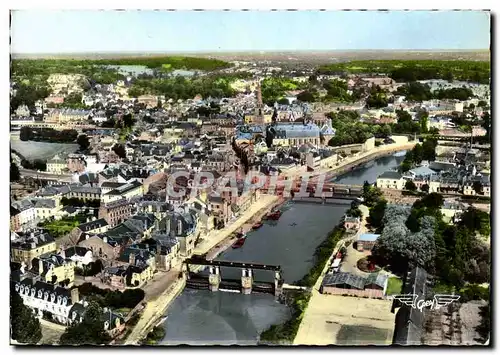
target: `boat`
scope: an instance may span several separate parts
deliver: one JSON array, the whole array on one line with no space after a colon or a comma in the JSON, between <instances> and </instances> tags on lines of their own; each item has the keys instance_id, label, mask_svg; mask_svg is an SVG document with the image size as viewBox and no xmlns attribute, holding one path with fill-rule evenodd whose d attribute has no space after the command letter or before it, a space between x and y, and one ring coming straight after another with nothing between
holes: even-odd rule
<instances>
[{"instance_id":1,"label":"boat","mask_svg":"<svg viewBox=\"0 0 500 355\"><path fill-rule=\"evenodd\" d=\"M242 232L238 232L237 234L236 232L236 238L241 239L241 238L245 238L246 236L246 234Z\"/></svg>"},{"instance_id":2,"label":"boat","mask_svg":"<svg viewBox=\"0 0 500 355\"><path fill-rule=\"evenodd\" d=\"M281 217L282 213L280 210L275 210L277 211L272 212L267 215L267 218L271 220L277 220Z\"/></svg>"},{"instance_id":3,"label":"boat","mask_svg":"<svg viewBox=\"0 0 500 355\"><path fill-rule=\"evenodd\" d=\"M232 246L233 249L237 249L242 247L244 245L246 238L247 237L242 237L238 239Z\"/></svg>"},{"instance_id":4,"label":"boat","mask_svg":"<svg viewBox=\"0 0 500 355\"><path fill-rule=\"evenodd\" d=\"M256 230L263 226L263 223L259 222L255 224L252 226L252 229Z\"/></svg>"}]
</instances>

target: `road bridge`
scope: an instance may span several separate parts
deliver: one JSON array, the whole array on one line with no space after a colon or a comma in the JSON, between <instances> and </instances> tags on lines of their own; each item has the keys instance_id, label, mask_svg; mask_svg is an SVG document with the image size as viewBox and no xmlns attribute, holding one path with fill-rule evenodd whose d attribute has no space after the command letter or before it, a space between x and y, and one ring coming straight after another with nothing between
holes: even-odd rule
<instances>
[{"instance_id":1,"label":"road bridge","mask_svg":"<svg viewBox=\"0 0 500 355\"><path fill-rule=\"evenodd\" d=\"M73 175L69 174L52 174L50 173L21 168L19 170L21 177L29 177L34 179L41 180L50 181L58 183L69 183L73 182Z\"/></svg>"},{"instance_id":2,"label":"road bridge","mask_svg":"<svg viewBox=\"0 0 500 355\"><path fill-rule=\"evenodd\" d=\"M207 260L203 258L195 257L183 261L183 271L186 277L188 287L200 289L208 289L213 292L219 291L219 289L238 291L239 289L244 294L250 294L253 292L259 292L274 293L275 297L281 295L283 282L281 266L265 264L242 262L211 260ZM242 275L240 280L228 279L223 279L220 270L221 267L241 268ZM254 282L253 277L253 270L262 270L274 272L274 282ZM190 271L189 265L196 265L207 266L209 271L208 278Z\"/></svg>"},{"instance_id":3,"label":"road bridge","mask_svg":"<svg viewBox=\"0 0 500 355\"><path fill-rule=\"evenodd\" d=\"M316 204L333 205L344 206L348 206L349 204L345 202L343 203L337 200L343 200L352 201L356 199L356 196L348 195L334 195L334 196L326 198L312 196L310 197L293 197L291 201L295 203Z\"/></svg>"}]
</instances>

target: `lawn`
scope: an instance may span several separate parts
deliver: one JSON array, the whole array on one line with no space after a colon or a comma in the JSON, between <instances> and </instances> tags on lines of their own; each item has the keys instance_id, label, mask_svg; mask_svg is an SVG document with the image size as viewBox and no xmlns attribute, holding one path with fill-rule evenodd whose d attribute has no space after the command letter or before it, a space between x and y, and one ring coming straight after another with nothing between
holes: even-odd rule
<instances>
[{"instance_id":1,"label":"lawn","mask_svg":"<svg viewBox=\"0 0 500 355\"><path fill-rule=\"evenodd\" d=\"M40 226L48 231L50 235L51 235L55 238L61 237L67 234L80 224L82 223L82 221L73 217L59 220L55 220L42 223Z\"/></svg>"},{"instance_id":2,"label":"lawn","mask_svg":"<svg viewBox=\"0 0 500 355\"><path fill-rule=\"evenodd\" d=\"M337 335L335 345L349 345L353 346L366 345L380 345L387 344L391 339L391 331L387 329L380 329L375 327L364 325L342 325L338 334Z\"/></svg>"},{"instance_id":3,"label":"lawn","mask_svg":"<svg viewBox=\"0 0 500 355\"><path fill-rule=\"evenodd\" d=\"M392 295L401 294L402 290L402 281L400 278L394 277L390 277L388 280L388 282L386 294L388 295Z\"/></svg>"}]
</instances>

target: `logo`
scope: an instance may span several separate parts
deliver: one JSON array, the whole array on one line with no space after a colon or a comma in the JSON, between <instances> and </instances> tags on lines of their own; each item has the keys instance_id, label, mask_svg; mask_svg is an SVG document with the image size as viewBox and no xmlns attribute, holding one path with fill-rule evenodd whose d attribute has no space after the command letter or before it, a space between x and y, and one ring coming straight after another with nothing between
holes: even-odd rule
<instances>
[{"instance_id":1,"label":"logo","mask_svg":"<svg viewBox=\"0 0 500 355\"><path fill-rule=\"evenodd\" d=\"M459 295L436 294L433 299L429 300L422 299L418 300L418 295L414 294L408 294L404 295L397 295L392 297L393 299L398 300L402 303L413 308L418 310L422 312L424 308L428 308L432 310L437 310L448 305L457 300L461 298Z\"/></svg>"}]
</instances>

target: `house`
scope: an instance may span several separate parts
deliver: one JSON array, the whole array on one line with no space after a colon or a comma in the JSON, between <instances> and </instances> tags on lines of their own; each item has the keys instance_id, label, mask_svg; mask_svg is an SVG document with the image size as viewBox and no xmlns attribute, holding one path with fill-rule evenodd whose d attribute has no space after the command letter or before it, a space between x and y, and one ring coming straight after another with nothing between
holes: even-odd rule
<instances>
[{"instance_id":1,"label":"house","mask_svg":"<svg viewBox=\"0 0 500 355\"><path fill-rule=\"evenodd\" d=\"M401 190L403 189L405 182L405 181L400 173L395 171L386 171L377 178L376 184L378 188L396 189Z\"/></svg>"},{"instance_id":2,"label":"house","mask_svg":"<svg viewBox=\"0 0 500 355\"><path fill-rule=\"evenodd\" d=\"M132 205L130 201L125 198L121 198L121 199L109 202L110 203L102 203L99 209L98 215L100 219L104 219L110 227L113 227L124 221L129 218L132 214Z\"/></svg>"},{"instance_id":3,"label":"house","mask_svg":"<svg viewBox=\"0 0 500 355\"><path fill-rule=\"evenodd\" d=\"M383 298L385 294L387 286L388 276L380 273L375 273L371 274L366 278L346 272L338 272L325 275L320 291L323 294L330 294L346 296L352 296L374 298Z\"/></svg>"},{"instance_id":4,"label":"house","mask_svg":"<svg viewBox=\"0 0 500 355\"><path fill-rule=\"evenodd\" d=\"M173 267L179 264L181 260L179 257L179 252L180 244L177 238L165 233L160 232L152 233L151 239L146 239L143 243L149 247L149 250L153 250L155 252L155 256L156 268L160 270L166 271L170 271Z\"/></svg>"},{"instance_id":5,"label":"house","mask_svg":"<svg viewBox=\"0 0 500 355\"><path fill-rule=\"evenodd\" d=\"M102 282L107 284L113 287L113 288L122 289L131 287L135 288L140 287L145 283L153 278L153 272L150 266L120 265L122 266L107 267L103 270L102 275Z\"/></svg>"},{"instance_id":6,"label":"house","mask_svg":"<svg viewBox=\"0 0 500 355\"><path fill-rule=\"evenodd\" d=\"M39 221L41 221L54 216L59 209L60 206L58 206L56 200L50 199L38 199L33 201L34 203L36 219Z\"/></svg>"},{"instance_id":7,"label":"house","mask_svg":"<svg viewBox=\"0 0 500 355\"><path fill-rule=\"evenodd\" d=\"M44 282L55 284L59 284L60 286L71 287L73 284L75 276L74 267L75 269L75 263L69 259L65 259L60 255L53 253L48 253L33 259L31 263L31 268L29 271L34 275L39 275Z\"/></svg>"},{"instance_id":8,"label":"house","mask_svg":"<svg viewBox=\"0 0 500 355\"><path fill-rule=\"evenodd\" d=\"M375 245L377 240L380 235L376 234L363 234L358 237L357 242L357 250L362 252L363 251L367 251L365 250L371 251L374 246Z\"/></svg>"},{"instance_id":9,"label":"house","mask_svg":"<svg viewBox=\"0 0 500 355\"><path fill-rule=\"evenodd\" d=\"M81 268L86 266L95 261L95 259L92 254L92 250L84 247L78 246L73 246L67 248L60 251L60 256L65 259L69 259L74 262L76 267Z\"/></svg>"},{"instance_id":10,"label":"house","mask_svg":"<svg viewBox=\"0 0 500 355\"><path fill-rule=\"evenodd\" d=\"M79 297L78 288L69 289L61 287L45 282L33 278L27 277L22 280L14 281L14 289L22 298L24 305L32 309L34 314L39 318L43 317L44 313L50 314L52 319L64 325L69 325L76 320L81 320L80 312L76 309L83 308L83 304L79 303Z\"/></svg>"},{"instance_id":11,"label":"house","mask_svg":"<svg viewBox=\"0 0 500 355\"><path fill-rule=\"evenodd\" d=\"M21 225L19 217L20 217L20 211L11 205L10 208L10 231L11 231L15 232L20 230L21 229Z\"/></svg>"},{"instance_id":12,"label":"house","mask_svg":"<svg viewBox=\"0 0 500 355\"><path fill-rule=\"evenodd\" d=\"M22 199L24 200L15 201L11 204L13 208L20 212L17 216L21 228L32 225L36 219L36 212L33 203L27 199Z\"/></svg>"},{"instance_id":13,"label":"house","mask_svg":"<svg viewBox=\"0 0 500 355\"><path fill-rule=\"evenodd\" d=\"M180 254L184 257L189 257L192 255L194 248L194 244L199 235L198 221L199 221L197 213L191 209L186 208L184 209L180 209L174 212L170 212L159 224L159 230L170 236L175 237L179 240L179 248Z\"/></svg>"},{"instance_id":14,"label":"house","mask_svg":"<svg viewBox=\"0 0 500 355\"><path fill-rule=\"evenodd\" d=\"M56 251L57 247L54 238L47 233L40 230L36 230L31 232L13 234L14 239L11 242L11 261L22 263L23 261L26 265L30 265L32 260L44 254Z\"/></svg>"},{"instance_id":15,"label":"house","mask_svg":"<svg viewBox=\"0 0 500 355\"><path fill-rule=\"evenodd\" d=\"M57 174L63 174L67 169L67 164L66 160L62 159L59 155L55 155L52 159L47 160L46 166L46 170L48 173Z\"/></svg>"},{"instance_id":16,"label":"house","mask_svg":"<svg viewBox=\"0 0 500 355\"><path fill-rule=\"evenodd\" d=\"M133 181L117 188L103 195L102 198L104 203L107 203L124 198L126 199L130 199L134 197L143 195L143 185L139 182L137 180L133 180Z\"/></svg>"},{"instance_id":17,"label":"house","mask_svg":"<svg viewBox=\"0 0 500 355\"><path fill-rule=\"evenodd\" d=\"M99 187L87 186L69 185L66 187L70 190L63 194L65 198L76 198L84 201L99 200L101 199L101 190Z\"/></svg>"},{"instance_id":18,"label":"house","mask_svg":"<svg viewBox=\"0 0 500 355\"><path fill-rule=\"evenodd\" d=\"M128 237L118 238L109 237L105 234L99 235L92 235L84 233L80 238L77 245L91 250L94 258L101 258L105 260L113 260L117 259L120 253L123 248L129 241Z\"/></svg>"},{"instance_id":19,"label":"house","mask_svg":"<svg viewBox=\"0 0 500 355\"><path fill-rule=\"evenodd\" d=\"M224 227L229 221L231 217L230 205L229 201L219 196L209 196L207 202L210 209L214 218L214 225L215 229L220 229Z\"/></svg>"},{"instance_id":20,"label":"house","mask_svg":"<svg viewBox=\"0 0 500 355\"><path fill-rule=\"evenodd\" d=\"M86 222L81 224L73 229L70 233L70 239L75 240L79 240L82 234L100 234L105 232L110 228L106 220L102 218L98 219L93 216L92 221L89 217Z\"/></svg>"},{"instance_id":21,"label":"house","mask_svg":"<svg viewBox=\"0 0 500 355\"><path fill-rule=\"evenodd\" d=\"M348 231L355 232L360 228L361 224L360 218L358 217L351 217L347 216L349 217L345 217L344 222L344 228Z\"/></svg>"},{"instance_id":22,"label":"house","mask_svg":"<svg viewBox=\"0 0 500 355\"><path fill-rule=\"evenodd\" d=\"M299 146L306 143L309 143L317 147L321 144L320 134L321 130L316 124L312 123L302 124L304 123L278 123L272 128L274 137L273 141L273 145L286 147L291 146Z\"/></svg>"}]
</instances>

